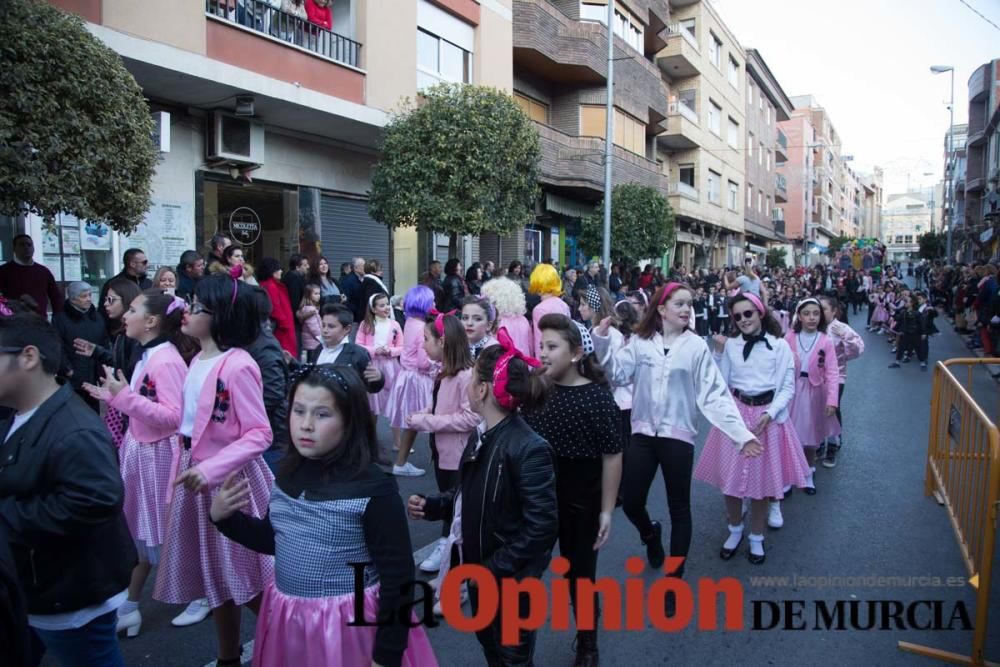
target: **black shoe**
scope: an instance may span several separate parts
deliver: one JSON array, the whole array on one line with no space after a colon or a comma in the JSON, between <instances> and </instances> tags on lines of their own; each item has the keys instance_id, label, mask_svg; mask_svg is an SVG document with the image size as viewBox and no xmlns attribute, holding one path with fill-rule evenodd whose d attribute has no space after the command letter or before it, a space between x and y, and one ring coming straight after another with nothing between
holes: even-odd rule
<instances>
[{"instance_id":1,"label":"black shoe","mask_svg":"<svg viewBox=\"0 0 1000 667\"><path fill-rule=\"evenodd\" d=\"M764 563L766 558L766 554L758 556L748 551L748 560L751 564L755 565L759 565Z\"/></svg>"},{"instance_id":2,"label":"black shoe","mask_svg":"<svg viewBox=\"0 0 1000 667\"><path fill-rule=\"evenodd\" d=\"M887 367L890 369L896 369L900 368L900 364L897 362L893 362Z\"/></svg>"},{"instance_id":3,"label":"black shoe","mask_svg":"<svg viewBox=\"0 0 1000 667\"><path fill-rule=\"evenodd\" d=\"M742 542L744 538L742 533L740 539L736 546L732 549L727 549L724 545L720 551L720 557L724 560L730 560L738 549Z\"/></svg>"},{"instance_id":4,"label":"black shoe","mask_svg":"<svg viewBox=\"0 0 1000 667\"><path fill-rule=\"evenodd\" d=\"M646 547L648 564L655 570L662 568L665 558L665 553L662 541L662 525L656 521L652 521L653 533L644 543Z\"/></svg>"},{"instance_id":5,"label":"black shoe","mask_svg":"<svg viewBox=\"0 0 1000 667\"><path fill-rule=\"evenodd\" d=\"M815 455L817 460L822 460L825 456L827 448L827 443L823 442L817 449Z\"/></svg>"},{"instance_id":6,"label":"black shoe","mask_svg":"<svg viewBox=\"0 0 1000 667\"><path fill-rule=\"evenodd\" d=\"M574 648L576 655L574 667L597 667L599 663L599 654L597 644L597 631L578 631L574 643Z\"/></svg>"},{"instance_id":7,"label":"black shoe","mask_svg":"<svg viewBox=\"0 0 1000 667\"><path fill-rule=\"evenodd\" d=\"M824 468L836 468L838 451L840 447L839 445L830 445L827 449L825 458L821 461Z\"/></svg>"},{"instance_id":8,"label":"black shoe","mask_svg":"<svg viewBox=\"0 0 1000 667\"><path fill-rule=\"evenodd\" d=\"M817 491L815 487L815 486L811 487L805 487L802 489L804 494L812 496L816 495Z\"/></svg>"}]
</instances>

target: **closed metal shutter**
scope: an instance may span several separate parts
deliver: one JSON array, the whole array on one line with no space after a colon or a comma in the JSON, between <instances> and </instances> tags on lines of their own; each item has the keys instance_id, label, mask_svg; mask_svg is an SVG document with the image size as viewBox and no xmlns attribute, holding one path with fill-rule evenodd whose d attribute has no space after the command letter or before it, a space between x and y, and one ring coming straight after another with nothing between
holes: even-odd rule
<instances>
[{"instance_id":1,"label":"closed metal shutter","mask_svg":"<svg viewBox=\"0 0 1000 667\"><path fill-rule=\"evenodd\" d=\"M383 280L390 290L394 290L392 279L392 261L391 230L384 225L373 220L367 213L367 201L327 195L323 195L321 201L321 235L322 253L331 264L331 270L338 275L341 263L348 262L355 256L380 260L383 270Z\"/></svg>"}]
</instances>

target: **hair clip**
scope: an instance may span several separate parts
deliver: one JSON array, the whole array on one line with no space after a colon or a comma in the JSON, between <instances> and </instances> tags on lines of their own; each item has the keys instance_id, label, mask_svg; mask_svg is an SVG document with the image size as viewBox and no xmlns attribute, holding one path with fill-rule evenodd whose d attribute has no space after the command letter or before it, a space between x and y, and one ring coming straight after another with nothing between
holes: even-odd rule
<instances>
[{"instance_id":1,"label":"hair clip","mask_svg":"<svg viewBox=\"0 0 1000 667\"><path fill-rule=\"evenodd\" d=\"M349 385L342 373L334 366L330 364L321 364L305 363L296 368L291 374L291 379L294 384L306 379L310 376L314 374L327 379L333 380L345 393L349 393Z\"/></svg>"}]
</instances>

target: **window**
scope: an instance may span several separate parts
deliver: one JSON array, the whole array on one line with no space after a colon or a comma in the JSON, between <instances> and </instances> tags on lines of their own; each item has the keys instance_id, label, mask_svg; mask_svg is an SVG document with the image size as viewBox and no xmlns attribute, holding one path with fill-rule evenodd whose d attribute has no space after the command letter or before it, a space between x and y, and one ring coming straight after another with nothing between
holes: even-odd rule
<instances>
[{"instance_id":1,"label":"window","mask_svg":"<svg viewBox=\"0 0 1000 667\"><path fill-rule=\"evenodd\" d=\"M616 3L615 10L614 33L639 52L644 52L643 24L628 10ZM584 0L580 6L580 16L582 20L606 23L607 17L607 0Z\"/></svg>"},{"instance_id":2,"label":"window","mask_svg":"<svg viewBox=\"0 0 1000 667\"><path fill-rule=\"evenodd\" d=\"M763 165L763 162L765 150L763 142L759 142L758 165Z\"/></svg>"},{"instance_id":3,"label":"window","mask_svg":"<svg viewBox=\"0 0 1000 667\"><path fill-rule=\"evenodd\" d=\"M747 210L752 210L753 202L753 195L754 189L753 184L747 183L746 190L746 206Z\"/></svg>"},{"instance_id":4,"label":"window","mask_svg":"<svg viewBox=\"0 0 1000 667\"><path fill-rule=\"evenodd\" d=\"M720 106L713 101L710 100L709 115L708 113L709 129L718 136L721 136L721 116L722 110Z\"/></svg>"},{"instance_id":5,"label":"window","mask_svg":"<svg viewBox=\"0 0 1000 667\"><path fill-rule=\"evenodd\" d=\"M740 67L739 64L734 58L730 56L729 61L728 79L730 84L738 90L739 74Z\"/></svg>"},{"instance_id":6,"label":"window","mask_svg":"<svg viewBox=\"0 0 1000 667\"><path fill-rule=\"evenodd\" d=\"M728 181L729 191L728 208L733 211L738 211L738 184L732 181Z\"/></svg>"},{"instance_id":7,"label":"window","mask_svg":"<svg viewBox=\"0 0 1000 667\"><path fill-rule=\"evenodd\" d=\"M735 149L738 149L739 125L731 116L728 120L728 145Z\"/></svg>"},{"instance_id":8,"label":"window","mask_svg":"<svg viewBox=\"0 0 1000 667\"><path fill-rule=\"evenodd\" d=\"M646 151L646 144L645 125L640 121L616 108L614 123L614 144L634 153L645 155ZM592 105L581 105L580 135L604 138L606 129L606 110L604 106Z\"/></svg>"},{"instance_id":9,"label":"window","mask_svg":"<svg viewBox=\"0 0 1000 667\"><path fill-rule=\"evenodd\" d=\"M686 31L693 40L697 41L696 32L696 21L693 17L689 19L685 19L680 21L680 26L682 30Z\"/></svg>"},{"instance_id":10,"label":"window","mask_svg":"<svg viewBox=\"0 0 1000 667\"><path fill-rule=\"evenodd\" d=\"M441 82L472 83L472 53L422 29L418 29L417 50L417 79L418 89Z\"/></svg>"},{"instance_id":11,"label":"window","mask_svg":"<svg viewBox=\"0 0 1000 667\"><path fill-rule=\"evenodd\" d=\"M548 114L549 106L544 103L517 92L514 92L514 98L517 103L529 118L544 124L548 124Z\"/></svg>"},{"instance_id":12,"label":"window","mask_svg":"<svg viewBox=\"0 0 1000 667\"><path fill-rule=\"evenodd\" d=\"M758 190L757 204L757 208L758 212L763 212L763 190Z\"/></svg>"},{"instance_id":13,"label":"window","mask_svg":"<svg viewBox=\"0 0 1000 667\"><path fill-rule=\"evenodd\" d=\"M766 198L765 203L766 204L765 213L766 216L770 216L771 212L771 196L767 194Z\"/></svg>"},{"instance_id":14,"label":"window","mask_svg":"<svg viewBox=\"0 0 1000 667\"><path fill-rule=\"evenodd\" d=\"M751 131L748 135L747 150L748 152L748 156L752 161L754 152L754 136Z\"/></svg>"},{"instance_id":15,"label":"window","mask_svg":"<svg viewBox=\"0 0 1000 667\"><path fill-rule=\"evenodd\" d=\"M747 98L748 106L752 107L753 102L753 98L755 87L751 79L748 76L747 83Z\"/></svg>"},{"instance_id":16,"label":"window","mask_svg":"<svg viewBox=\"0 0 1000 667\"><path fill-rule=\"evenodd\" d=\"M679 164L679 182L684 184L693 188L695 187L695 167L693 163Z\"/></svg>"},{"instance_id":17,"label":"window","mask_svg":"<svg viewBox=\"0 0 1000 667\"><path fill-rule=\"evenodd\" d=\"M766 170L769 171L771 170L771 164L772 154L771 150L767 150L766 155Z\"/></svg>"},{"instance_id":18,"label":"window","mask_svg":"<svg viewBox=\"0 0 1000 667\"><path fill-rule=\"evenodd\" d=\"M696 114L696 89L691 89L687 90L681 91L678 94L678 102L692 112Z\"/></svg>"},{"instance_id":19,"label":"window","mask_svg":"<svg viewBox=\"0 0 1000 667\"><path fill-rule=\"evenodd\" d=\"M769 103L765 108L765 119L766 125L770 126L771 122L771 107Z\"/></svg>"},{"instance_id":20,"label":"window","mask_svg":"<svg viewBox=\"0 0 1000 667\"><path fill-rule=\"evenodd\" d=\"M714 33L710 33L711 38L710 49L710 58L713 65L717 68L721 70L721 64L722 42L716 37Z\"/></svg>"},{"instance_id":21,"label":"window","mask_svg":"<svg viewBox=\"0 0 1000 667\"><path fill-rule=\"evenodd\" d=\"M708 175L708 201L715 204L720 204L720 193L721 175L713 171L709 170Z\"/></svg>"}]
</instances>

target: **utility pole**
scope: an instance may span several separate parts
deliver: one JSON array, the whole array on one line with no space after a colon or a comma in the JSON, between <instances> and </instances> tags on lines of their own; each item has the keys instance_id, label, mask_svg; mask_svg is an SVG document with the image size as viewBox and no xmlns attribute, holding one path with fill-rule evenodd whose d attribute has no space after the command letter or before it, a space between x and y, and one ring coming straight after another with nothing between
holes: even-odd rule
<instances>
[{"instance_id":1,"label":"utility pole","mask_svg":"<svg viewBox=\"0 0 1000 667\"><path fill-rule=\"evenodd\" d=\"M609 0L606 26L608 38L607 71L607 93L606 114L604 198L602 260L610 276L611 259L610 255L612 190L613 192L612 175L613 138L614 126L614 94L613 79L614 57L614 2Z\"/></svg>"},{"instance_id":2,"label":"utility pole","mask_svg":"<svg viewBox=\"0 0 1000 667\"><path fill-rule=\"evenodd\" d=\"M948 154L946 160L946 174L949 193L944 196L948 207L949 214L947 222L948 226L946 238L946 257L949 264L953 261L952 247L953 239L953 230L955 225L954 216L954 169L950 168L954 155L954 66L931 66L930 71L935 74L950 72L951 88L949 107L950 119L948 141Z\"/></svg>"}]
</instances>

